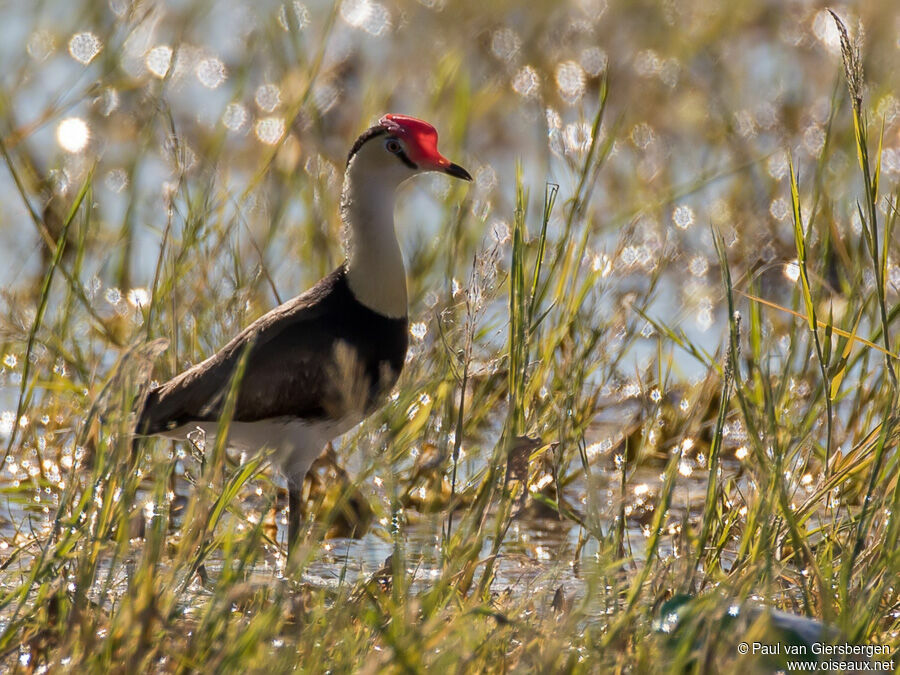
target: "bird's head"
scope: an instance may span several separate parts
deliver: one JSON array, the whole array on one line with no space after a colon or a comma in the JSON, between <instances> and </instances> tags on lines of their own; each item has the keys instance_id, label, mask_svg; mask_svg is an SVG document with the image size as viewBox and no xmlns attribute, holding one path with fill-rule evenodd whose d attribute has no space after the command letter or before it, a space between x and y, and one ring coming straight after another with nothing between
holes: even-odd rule
<instances>
[{"instance_id":1,"label":"bird's head","mask_svg":"<svg viewBox=\"0 0 900 675\"><path fill-rule=\"evenodd\" d=\"M399 114L388 114L381 118L378 124L370 128L357 139L348 156L348 166L358 167L368 174L391 180L398 184L419 173L434 171L471 181L471 176L466 170L444 157L437 149L438 134L433 126L419 119Z\"/></svg>"}]
</instances>

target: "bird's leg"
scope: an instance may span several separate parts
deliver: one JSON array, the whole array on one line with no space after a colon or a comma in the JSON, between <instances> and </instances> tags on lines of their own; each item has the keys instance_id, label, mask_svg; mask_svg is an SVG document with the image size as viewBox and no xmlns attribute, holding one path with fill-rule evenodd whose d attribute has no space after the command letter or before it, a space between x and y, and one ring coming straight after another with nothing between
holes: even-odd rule
<instances>
[{"instance_id":1,"label":"bird's leg","mask_svg":"<svg viewBox=\"0 0 900 675\"><path fill-rule=\"evenodd\" d=\"M289 501L288 524L288 558L296 548L301 536L301 527L303 515L302 503L305 478L310 469L316 454L312 454L304 446L299 445L289 448L289 460L283 468L284 475L286 479Z\"/></svg>"},{"instance_id":2,"label":"bird's leg","mask_svg":"<svg viewBox=\"0 0 900 675\"><path fill-rule=\"evenodd\" d=\"M294 549L300 535L301 515L301 506L303 483L302 476L299 480L293 479L288 479L289 512L288 515L288 557Z\"/></svg>"}]
</instances>

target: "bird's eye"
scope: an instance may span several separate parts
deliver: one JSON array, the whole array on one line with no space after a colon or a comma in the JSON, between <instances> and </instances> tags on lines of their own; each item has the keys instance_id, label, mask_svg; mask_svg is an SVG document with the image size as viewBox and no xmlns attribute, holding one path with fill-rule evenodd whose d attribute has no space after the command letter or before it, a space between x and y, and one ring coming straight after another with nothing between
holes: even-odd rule
<instances>
[{"instance_id":1,"label":"bird's eye","mask_svg":"<svg viewBox=\"0 0 900 675\"><path fill-rule=\"evenodd\" d=\"M396 154L400 153L402 151L402 147L400 143L395 139L388 139L385 144L386 149L390 152Z\"/></svg>"}]
</instances>

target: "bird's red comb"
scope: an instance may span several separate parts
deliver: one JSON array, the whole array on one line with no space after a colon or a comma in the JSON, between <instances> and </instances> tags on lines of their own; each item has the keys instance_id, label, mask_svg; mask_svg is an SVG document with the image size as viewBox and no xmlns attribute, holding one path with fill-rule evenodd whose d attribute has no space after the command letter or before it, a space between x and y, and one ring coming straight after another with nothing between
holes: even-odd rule
<instances>
[{"instance_id":1,"label":"bird's red comb","mask_svg":"<svg viewBox=\"0 0 900 675\"><path fill-rule=\"evenodd\" d=\"M438 134L435 128L430 124L422 120L409 116L397 114L387 114L381 118L380 123L387 131L405 141L409 158L416 163L423 163L446 168L451 162L441 155L437 149Z\"/></svg>"}]
</instances>

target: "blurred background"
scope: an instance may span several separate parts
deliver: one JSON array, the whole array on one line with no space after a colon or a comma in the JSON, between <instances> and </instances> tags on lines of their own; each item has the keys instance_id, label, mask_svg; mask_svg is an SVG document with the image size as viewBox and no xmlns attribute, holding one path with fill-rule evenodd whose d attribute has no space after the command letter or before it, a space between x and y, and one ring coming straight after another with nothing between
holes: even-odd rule
<instances>
[{"instance_id":1,"label":"blurred background","mask_svg":"<svg viewBox=\"0 0 900 675\"><path fill-rule=\"evenodd\" d=\"M8 303L45 271L47 251L28 211L57 214L47 220L51 237L89 171L94 177L92 220L85 237L80 274L101 315L129 313L150 288L166 224L180 237L190 202L216 214L228 246L241 248L246 270L231 270L220 255L197 262L187 281L247 289L235 277L262 265L283 298L292 295L338 262L336 201L346 152L356 135L388 110L423 117L438 126L442 150L476 175L460 228L451 228L436 205L451 186L438 176L411 185L397 221L409 261L448 243L467 252L456 257L457 268L417 269L415 288L446 288L447 271L463 279L471 254L486 237L506 237L512 221L516 161L520 161L533 208L541 205L545 183L558 183L563 200L572 197L591 138L601 79L609 77L610 97L599 136L615 138L608 162L597 176L585 216L597 234L587 252L623 276L645 277L661 266L677 273L664 303L670 317L705 345L716 345L721 336L703 337L717 319L718 284L709 226L722 230L735 261L752 268L788 262L794 257L785 179L789 151L798 165L801 182L815 179L829 198L823 214L838 236L854 229L854 156L840 139L821 172L814 170L831 124L838 135L849 133L849 109L844 105L832 120L832 98L844 96L837 30L820 3L616 2L597 0L545 3L347 0L343 2L107 2L7 3L0 32L2 135L21 187L7 170L0 172L0 280ZM900 9L886 1L834 6L864 45L867 102L884 128L883 182L894 186L900 173L900 103L897 99ZM609 241L628 227L628 245L614 257ZM252 302L272 303L247 291Z\"/></svg>"},{"instance_id":2,"label":"blurred background","mask_svg":"<svg viewBox=\"0 0 900 675\"><path fill-rule=\"evenodd\" d=\"M210 569L221 598L247 591L226 573L234 555L269 584L283 572L284 498L273 473L242 474L208 549L183 509L200 519L224 493L204 491L203 461L189 445L152 444L142 475L129 466L129 414L137 391L209 356L255 317L304 289L343 260L338 202L346 154L357 136L386 112L410 114L435 124L442 153L473 173L471 186L430 174L403 185L396 218L410 283L411 349L404 375L385 408L326 455L309 491L340 543L311 538L306 594L391 567L413 600L364 613L323 591L300 609L293 595L258 594L243 615L230 600L210 614L228 631L252 622L269 641L245 645L198 630L203 649L253 651L268 666L267 644L287 671L300 653L354 668L367 659L386 624L417 634L422 607L414 594L434 587L436 624L469 645L490 631L507 664L562 668L547 643L580 660L631 626L637 597L644 605L632 639L616 647L620 665L659 654L648 641L653 613L678 589L714 588L808 615L835 618L857 639L897 639L896 560L879 537L896 536L896 438L880 437L897 401L877 348L835 342L824 357L805 319L789 175L796 168L812 300L819 317L882 344L881 326L895 323L900 277L896 230L882 243L885 283L876 285L865 224L895 222L900 162L900 2L886 0L834 4L863 60L862 100L872 167L881 157L877 203L866 211L838 30L822 4L800 0L741 3L700 0L480 2L469 0L206 1L0 0L0 432L4 509L0 517L0 551L16 553L0 581L2 617L31 563L48 554L55 571L31 580L65 607L84 607L84 635L133 639L79 654L80 637L66 638L82 664L146 653L140 578L169 611L160 671L186 657L193 610L216 596L193 577ZM713 232L720 234L735 290L740 354L726 362L729 313ZM488 611L469 590L478 565L483 590L513 589ZM523 657L516 625L527 625L548 640ZM0 659L27 628L1 619ZM58 622L37 603L23 615L44 631ZM111 537L146 529L171 548ZM519 270L529 299L517 310L509 283ZM297 631L292 617L302 609L322 618ZM485 627L497 606L520 620ZM453 657L453 647L422 654L422 664ZM881 499L865 519L855 520L873 492ZM469 600L448 624L441 611ZM117 562L129 556L139 560L136 575ZM462 507L451 540L451 503ZM78 547L57 535L68 522ZM45 645L21 651L34 664ZM107 614L105 593L124 602ZM750 304L743 292L780 306ZM521 502L505 490L519 480ZM145 346L164 336L168 350Z\"/></svg>"}]
</instances>

